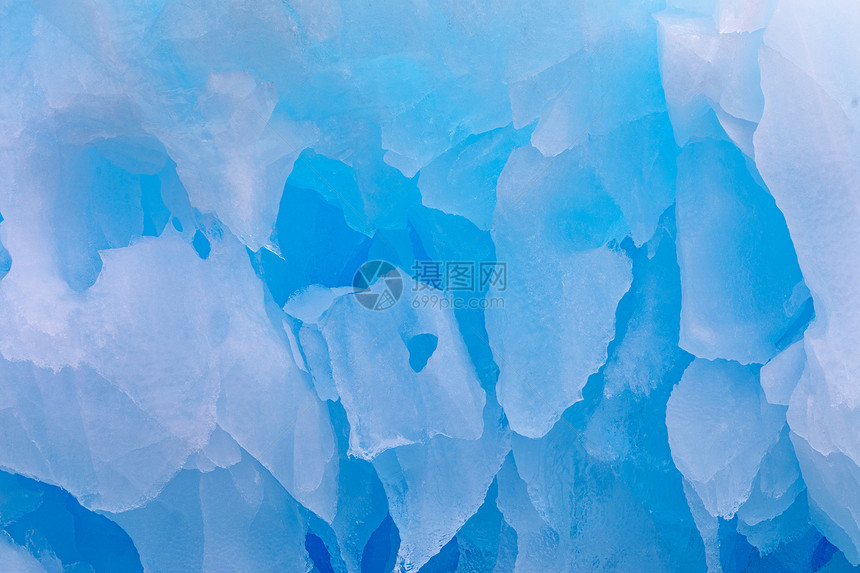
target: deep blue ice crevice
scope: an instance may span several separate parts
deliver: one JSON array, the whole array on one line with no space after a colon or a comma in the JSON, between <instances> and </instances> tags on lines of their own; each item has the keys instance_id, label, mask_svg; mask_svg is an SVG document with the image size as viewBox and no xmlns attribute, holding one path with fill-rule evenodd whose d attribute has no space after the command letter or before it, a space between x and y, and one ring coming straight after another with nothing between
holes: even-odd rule
<instances>
[{"instance_id":1,"label":"deep blue ice crevice","mask_svg":"<svg viewBox=\"0 0 860 573\"><path fill-rule=\"evenodd\" d=\"M314 187L308 179L313 173L303 175L306 169L300 165L295 168L283 191L272 239L274 250L265 247L253 254L254 266L277 304L282 307L291 296L311 285L338 287L351 285L354 272L366 259L371 242L370 238L354 228L356 226L369 232L363 213L355 213L350 205L361 205L352 196L348 205L332 202L331 193L318 179ZM325 174L344 190L343 181L334 179L330 171ZM317 156L315 169L320 169L327 163ZM351 219L353 227L348 226Z\"/></svg>"},{"instance_id":2,"label":"deep blue ice crevice","mask_svg":"<svg viewBox=\"0 0 860 573\"><path fill-rule=\"evenodd\" d=\"M517 552L517 533L505 520L504 516L497 507L498 483L495 479L489 489L482 505L460 530L455 538L459 555L458 554L457 566L466 571L514 571Z\"/></svg>"},{"instance_id":3,"label":"deep blue ice crevice","mask_svg":"<svg viewBox=\"0 0 860 573\"><path fill-rule=\"evenodd\" d=\"M38 572L83 568L98 573L107 573L114 571L143 572L138 553L128 534L108 518L83 508L69 493L58 488L18 475L0 472L0 483L3 493L0 503L0 561L5 571Z\"/></svg>"}]
</instances>

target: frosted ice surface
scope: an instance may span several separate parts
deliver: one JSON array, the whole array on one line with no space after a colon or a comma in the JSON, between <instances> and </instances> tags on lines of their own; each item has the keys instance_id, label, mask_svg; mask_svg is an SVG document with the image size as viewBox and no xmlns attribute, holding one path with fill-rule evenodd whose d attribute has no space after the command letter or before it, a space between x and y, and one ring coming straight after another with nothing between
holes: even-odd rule
<instances>
[{"instance_id":1,"label":"frosted ice surface","mask_svg":"<svg viewBox=\"0 0 860 573\"><path fill-rule=\"evenodd\" d=\"M439 434L452 438L477 439L483 432L482 412L485 398L451 310L434 308L414 309L408 304L400 304L386 311L377 312L364 308L352 294L339 297L323 315L320 326L330 352L333 378L350 422L350 453L369 460L389 448L422 441ZM410 354L407 344L412 337L427 333L436 336L439 343L422 370L416 372L410 365ZM406 279L403 288L406 293L412 292L413 281Z\"/></svg>"},{"instance_id":2,"label":"frosted ice surface","mask_svg":"<svg viewBox=\"0 0 860 573\"><path fill-rule=\"evenodd\" d=\"M721 0L715 11L715 19L718 25L720 33L749 33L763 28L767 26L777 4L777 0Z\"/></svg>"},{"instance_id":3,"label":"frosted ice surface","mask_svg":"<svg viewBox=\"0 0 860 573\"><path fill-rule=\"evenodd\" d=\"M531 115L543 104L531 141L533 146L547 156L556 156L578 143L586 134L603 133L651 113L665 111L665 102L660 87L657 60L643 47L653 44L656 38L656 24L648 17L650 9L656 9L658 3L645 2L633 4L620 2L605 4L599 8L586 4L582 8L583 50L571 50L568 60L560 64L555 78L549 73L513 85L511 101L516 116L515 125L527 124ZM606 33L609 21L614 22L615 33ZM521 112L532 111L528 116Z\"/></svg>"},{"instance_id":4,"label":"frosted ice surface","mask_svg":"<svg viewBox=\"0 0 860 573\"><path fill-rule=\"evenodd\" d=\"M860 561L858 546L860 531L853 516L858 510L857 493L860 486L857 445L851 437L857 418L857 410L847 401L834 392L818 359L807 350L807 359L803 374L791 397L788 413L788 421L792 431L792 438L809 495L812 521L818 528L844 551L847 558L853 563Z\"/></svg>"},{"instance_id":5,"label":"frosted ice surface","mask_svg":"<svg viewBox=\"0 0 860 573\"><path fill-rule=\"evenodd\" d=\"M0 560L3 564L4 569L10 573L44 573L46 570L32 554L23 547L15 545L4 533L0 538Z\"/></svg>"},{"instance_id":6,"label":"frosted ice surface","mask_svg":"<svg viewBox=\"0 0 860 573\"><path fill-rule=\"evenodd\" d=\"M857 541L860 530L854 517L860 509L856 493L860 487L860 472L856 463L853 459L837 451L825 455L812 448L809 443L801 437L793 434L792 439L809 496L809 509L811 521L822 533L844 552L846 558L853 564L860 562L860 553Z\"/></svg>"},{"instance_id":7,"label":"frosted ice surface","mask_svg":"<svg viewBox=\"0 0 860 573\"><path fill-rule=\"evenodd\" d=\"M141 507L111 515L134 538L145 570L165 571L194 570L217 571L260 571L271 570L310 571L310 566L303 548L306 519L299 506L262 466L243 454L241 461L211 471L183 470L169 482L156 498Z\"/></svg>"},{"instance_id":8,"label":"frosted ice surface","mask_svg":"<svg viewBox=\"0 0 860 573\"><path fill-rule=\"evenodd\" d=\"M544 158L533 147L523 147L515 151L500 178L493 231L497 258L506 261L522 277L500 294L505 302L504 313L486 312L487 331L499 355L499 399L514 430L526 436L540 437L548 431L566 408L581 398L581 391L587 380L605 362L607 345L613 337L616 305L631 283L630 262L624 253L604 245L620 234L624 225L622 213L610 196L594 185L594 173L582 168L575 154L570 152L557 161ZM552 297L535 297L536 292L553 292ZM552 357L558 355L570 356L570 360L556 361ZM549 338L540 336L538 332L552 333Z\"/></svg>"},{"instance_id":9,"label":"frosted ice surface","mask_svg":"<svg viewBox=\"0 0 860 573\"><path fill-rule=\"evenodd\" d=\"M174 155L179 173L193 203L198 209L219 213L224 223L253 250L266 245L274 224L283 184L298 154L296 150L284 144L284 138L310 143L317 135L311 126L276 121L272 127L268 125L278 101L277 89L272 83L258 80L246 72L212 73L207 79L205 89L195 103L195 111L200 115L198 127L176 133L167 144L178 148ZM209 166L218 166L214 171Z\"/></svg>"},{"instance_id":10,"label":"frosted ice surface","mask_svg":"<svg viewBox=\"0 0 860 573\"><path fill-rule=\"evenodd\" d=\"M778 440L780 428L785 424L784 408L767 403L758 383L758 368L733 362L696 359L686 370L679 385L675 387L667 404L666 423L669 431L668 438L675 464L700 498L710 515L731 518L750 494L752 484L767 450Z\"/></svg>"},{"instance_id":11,"label":"frosted ice surface","mask_svg":"<svg viewBox=\"0 0 860 573\"><path fill-rule=\"evenodd\" d=\"M581 571L842 571L860 565L860 289L860 90L859 11L854 1L722 0L421 2L316 0L104 1L13 0L0 3L0 569L4 571L222 571L523 573ZM354 273L365 262L383 259L397 268L404 289L391 308L369 310L353 290ZM447 264L479 264L505 265L506 280L464 289L418 276L420 265Z\"/></svg>"},{"instance_id":12,"label":"frosted ice surface","mask_svg":"<svg viewBox=\"0 0 860 573\"><path fill-rule=\"evenodd\" d=\"M185 441L172 434L167 427L134 403L131 399L90 367L65 368L56 373L24 362L3 361L0 367L4 380L16 380L16 386L4 385L1 401L5 412L0 423L8 445L1 461L4 467L63 487L74 494L82 503L95 508L120 508L135 505L155 495L165 481L183 464L191 449ZM106 418L103 414L106 408L115 413L118 418Z\"/></svg>"},{"instance_id":13,"label":"frosted ice surface","mask_svg":"<svg viewBox=\"0 0 860 573\"><path fill-rule=\"evenodd\" d=\"M801 478L799 465L786 428L782 431L778 442L772 446L763 460L749 497L740 508L738 512L738 531L744 533L748 540L763 553L770 553L782 543L791 539L806 530L807 526L803 517L807 510L803 494L805 485Z\"/></svg>"},{"instance_id":14,"label":"frosted ice surface","mask_svg":"<svg viewBox=\"0 0 860 573\"><path fill-rule=\"evenodd\" d=\"M528 495L526 483L519 476L512 456L509 455L497 476L499 491L497 504L507 523L511 525L517 533L517 562L514 571L527 571L529 567L541 568L549 570L557 566L559 537L557 532L548 525L534 507Z\"/></svg>"},{"instance_id":15,"label":"frosted ice surface","mask_svg":"<svg viewBox=\"0 0 860 573\"><path fill-rule=\"evenodd\" d=\"M484 410L484 431L478 440L451 439L446 436L436 436L424 444L413 444L401 446L383 452L373 462L389 501L389 511L400 532L401 542L397 563L406 571L416 571L438 552L479 508L510 447L510 432L502 424L500 407L489 403Z\"/></svg>"},{"instance_id":16,"label":"frosted ice surface","mask_svg":"<svg viewBox=\"0 0 860 573\"><path fill-rule=\"evenodd\" d=\"M736 21L738 8L751 12L756 9L752 5L742 7L730 6L728 2L720 2L717 22L713 16L695 16L670 10L659 14L662 57L661 68L668 109L678 143L683 144L694 138L708 133L707 122L715 116L731 140L748 156L753 157L752 137L755 126L762 114L763 99L759 85L760 79L757 57L763 32L751 30L731 30L742 25L744 15Z\"/></svg>"},{"instance_id":17,"label":"frosted ice surface","mask_svg":"<svg viewBox=\"0 0 860 573\"><path fill-rule=\"evenodd\" d=\"M673 139L670 121L666 112L647 115L637 120L626 123L604 135L591 137L587 144L583 144L583 152L607 193L611 195L623 214L634 242L638 246L648 241L654 234L661 216L674 202L675 194L677 148Z\"/></svg>"},{"instance_id":18,"label":"frosted ice surface","mask_svg":"<svg viewBox=\"0 0 860 573\"><path fill-rule=\"evenodd\" d=\"M91 508L120 509L152 497L192 450L202 447L214 425L219 391L231 396L235 386L244 386L241 397L254 397L247 389L282 381L285 371L295 370L293 391L283 387L295 413L302 404L317 403L295 426L295 433L327 423L307 414L318 411L318 403L265 315L262 291L240 246L228 243L217 244L208 261L202 261L188 244L174 237L101 253L105 264L97 282L86 293L76 294L54 274L47 260L44 265L18 266L0 288L4 296L18 301L17 311L7 323L22 324L3 338L29 331L34 343L6 353L11 358L36 362L37 380L52 376L43 369L53 369L72 379L82 394L80 408L85 420L81 443L104 444L105 451L97 454L99 470L113 484L131 478L131 487L98 487L98 480L64 469L41 476L80 495ZM274 417L270 426L260 426L255 415L241 414L241 398L221 412L222 424L249 441L247 447L261 453L270 445L274 452L281 444L272 444L286 424ZM100 388L109 388L114 395L112 408L129 410L127 416L153 428L152 432L130 433L128 443L118 439L117 428L100 415ZM36 292L18 290L37 276L53 276L59 309L65 305L65 320L60 313L45 321L38 314L39 305L25 302ZM200 296L212 284L222 284L224 295L259 301L254 311L224 305L222 299ZM321 452L332 451L332 438L314 430L313 435L321 437ZM296 489L315 491L321 477L300 484ZM322 472L321 466L302 464L301 471ZM316 440L299 439L301 446L313 448ZM285 477L275 470L291 488L293 476ZM70 343L89 341L77 350ZM235 278L225 282L227 268ZM286 444L293 433L280 439ZM253 370L251 386L246 377ZM200 356L212 356L204 363Z\"/></svg>"},{"instance_id":19,"label":"frosted ice surface","mask_svg":"<svg viewBox=\"0 0 860 573\"><path fill-rule=\"evenodd\" d=\"M14 352L5 349L4 355L13 360L33 360L38 378L53 378L51 371L81 380L68 388L71 393L78 384L82 395L80 411L97 425L83 430L82 443L102 442L107 449L100 456L112 474L111 464L128 465L125 474L142 463L148 467L145 475L135 471L128 476L139 483L129 488L95 488L92 504L103 509L123 507L153 493L193 449L203 445L214 424L217 381L208 367L196 361L196 354L208 352L220 341L209 338L212 326L221 327L225 319L220 305L187 305L187 301L202 290L202 274L186 272L201 262L189 246L180 241L147 242L110 253L98 283L83 296L72 294L63 283L57 285L57 294L67 314L41 321L38 310L29 314L27 307L39 309L39 302L26 300L37 293L16 290L30 279L23 264L1 286L4 295L19 300L16 314L5 323L14 329L2 335L5 342L23 330L31 334L34 344ZM103 398L113 394L116 408L127 408L163 436L157 439L145 432L137 438L129 429L132 442L124 446L115 436L119 419L102 418ZM78 494L83 484L95 485L87 479L80 482L70 476L61 484ZM143 444L151 444L152 452L142 448ZM146 463L147 459L158 459L158 463Z\"/></svg>"},{"instance_id":20,"label":"frosted ice surface","mask_svg":"<svg viewBox=\"0 0 860 573\"><path fill-rule=\"evenodd\" d=\"M788 418L813 508L813 524L828 531L852 563L860 563L860 534L848 513L858 497L856 474L860 458L856 436L860 404L856 381L860 366L857 344L858 305L857 226L849 222L857 212L860 174L860 147L857 74L841 71L858 68L857 52L840 32L860 26L860 15L851 3L836 2L830 11L816 12L797 2L780 2L765 33L760 57L765 109L755 140L758 168L785 216L806 282L815 299L816 319L802 341L807 360L801 380L791 397ZM803 49L791 40L800 35L805 38Z\"/></svg>"},{"instance_id":21,"label":"frosted ice surface","mask_svg":"<svg viewBox=\"0 0 860 573\"><path fill-rule=\"evenodd\" d=\"M337 388L333 377L328 346L321 332L314 327L301 325L299 332L298 343L300 344L302 353L308 369L314 379L314 387L320 400L338 400Z\"/></svg>"},{"instance_id":22,"label":"frosted ice surface","mask_svg":"<svg viewBox=\"0 0 860 573\"><path fill-rule=\"evenodd\" d=\"M579 443L575 426L561 421L543 438L535 440L514 436L513 441L513 457L508 459L499 477L500 490L499 501L500 509L517 531L523 534L515 571L550 570L584 570L590 568L625 570L658 570L665 566L684 571L692 562L687 555L674 555L673 545L685 536L675 521L674 508L655 512L649 505L646 492L637 488L635 473L623 475L611 466L589 456ZM655 525L660 520L673 521L673 535L664 537ZM658 487L663 491L672 491L662 482ZM610 548L604 545L607 539L612 539ZM559 475L571 476L565 480L558 480ZM515 471L510 468L510 461L515 461ZM625 532L621 536L617 533L619 527Z\"/></svg>"},{"instance_id":23,"label":"frosted ice surface","mask_svg":"<svg viewBox=\"0 0 860 573\"><path fill-rule=\"evenodd\" d=\"M660 228L647 245L632 255L634 279L629 292L625 296L631 306L629 318L617 325L618 343L608 357L603 374L605 379L604 394L609 398L621 395L627 388L637 396L648 395L663 382L671 371L683 362L682 351L678 347L678 329L681 307L681 285L675 250L672 225ZM665 220L671 224L671 217Z\"/></svg>"},{"instance_id":24,"label":"frosted ice surface","mask_svg":"<svg viewBox=\"0 0 860 573\"><path fill-rule=\"evenodd\" d=\"M680 346L699 357L732 359L744 363L764 363L777 352L780 342L792 326L803 315L803 306L791 298L795 287L803 279L784 219L768 193L761 188L747 169L743 156L736 148L725 143L695 143L687 146L680 156L676 207L678 256L681 273L682 295Z\"/></svg>"},{"instance_id":25,"label":"frosted ice surface","mask_svg":"<svg viewBox=\"0 0 860 573\"><path fill-rule=\"evenodd\" d=\"M803 373L806 361L805 349L803 341L797 341L764 365L761 370L761 384L770 403L788 406L792 394Z\"/></svg>"},{"instance_id":26,"label":"frosted ice surface","mask_svg":"<svg viewBox=\"0 0 860 573\"><path fill-rule=\"evenodd\" d=\"M476 85L473 81L462 78L453 78L437 87L414 106L395 117L390 123L383 125L382 144L387 151L385 155L386 162L400 170L406 177L413 177L418 170L448 149L460 143L469 134L486 132L507 125L510 121L509 103L502 96L504 87L498 82ZM484 100L481 106L474 105L488 92L494 92L496 96ZM472 108L466 117L461 117L462 109ZM420 140L415 137L416 132L423 136Z\"/></svg>"},{"instance_id":27,"label":"frosted ice surface","mask_svg":"<svg viewBox=\"0 0 860 573\"><path fill-rule=\"evenodd\" d=\"M466 139L463 143L438 158L420 172L419 187L424 205L467 218L483 230L491 226L498 177L514 148L522 145L528 140L523 132L507 127Z\"/></svg>"}]
</instances>

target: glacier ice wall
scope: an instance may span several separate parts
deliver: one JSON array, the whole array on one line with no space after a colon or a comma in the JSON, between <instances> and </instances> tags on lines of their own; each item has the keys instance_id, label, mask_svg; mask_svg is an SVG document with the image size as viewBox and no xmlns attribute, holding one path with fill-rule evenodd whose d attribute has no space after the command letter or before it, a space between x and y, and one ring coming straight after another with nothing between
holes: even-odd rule
<instances>
[{"instance_id":1,"label":"glacier ice wall","mask_svg":"<svg viewBox=\"0 0 860 573\"><path fill-rule=\"evenodd\" d=\"M394 0L4 0L0 13L0 571L294 572L847 571L860 567L860 121L860 8L854 0L715 0L418 2Z\"/></svg>"}]
</instances>

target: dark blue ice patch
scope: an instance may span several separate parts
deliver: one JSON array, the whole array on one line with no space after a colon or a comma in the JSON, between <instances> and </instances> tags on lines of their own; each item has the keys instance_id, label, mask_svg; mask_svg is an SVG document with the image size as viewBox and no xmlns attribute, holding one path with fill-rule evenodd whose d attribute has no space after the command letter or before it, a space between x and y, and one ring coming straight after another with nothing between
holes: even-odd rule
<instances>
[{"instance_id":1,"label":"dark blue ice patch","mask_svg":"<svg viewBox=\"0 0 860 573\"><path fill-rule=\"evenodd\" d=\"M0 241L0 280L2 280L8 273L11 268L12 263L12 259L10 254L7 249L3 245Z\"/></svg>"},{"instance_id":2,"label":"dark blue ice patch","mask_svg":"<svg viewBox=\"0 0 860 573\"><path fill-rule=\"evenodd\" d=\"M811 568L813 572L818 571L828 564L838 550L826 537L822 537L814 549L811 561Z\"/></svg>"},{"instance_id":3,"label":"dark blue ice patch","mask_svg":"<svg viewBox=\"0 0 860 573\"><path fill-rule=\"evenodd\" d=\"M455 573L459 564L460 554L457 538L454 537L441 549L439 553L429 560L419 571L419 573Z\"/></svg>"},{"instance_id":4,"label":"dark blue ice patch","mask_svg":"<svg viewBox=\"0 0 860 573\"><path fill-rule=\"evenodd\" d=\"M428 361L435 351L438 344L438 336L428 333L424 333L413 336L406 344L410 354L409 363L414 372L418 373L426 366Z\"/></svg>"},{"instance_id":5,"label":"dark blue ice patch","mask_svg":"<svg viewBox=\"0 0 860 573\"><path fill-rule=\"evenodd\" d=\"M252 262L257 273L264 281L277 304L281 306L296 292L309 285L316 284L328 287L347 286L351 284L355 271L366 260L371 239L347 226L343 211L325 200L315 191L286 184L284 190L274 232L272 236L280 251L279 255L265 248L251 254Z\"/></svg>"},{"instance_id":6,"label":"dark blue ice patch","mask_svg":"<svg viewBox=\"0 0 860 573\"><path fill-rule=\"evenodd\" d=\"M305 547L315 567L315 571L322 573L335 573L331 563L331 556L322 539L313 533L307 532L305 540Z\"/></svg>"},{"instance_id":7,"label":"dark blue ice patch","mask_svg":"<svg viewBox=\"0 0 860 573\"><path fill-rule=\"evenodd\" d=\"M143 236L159 236L163 231L167 223L170 219L170 211L163 202L161 191L161 181L159 177L155 175L144 175L140 177L141 197L141 206L143 210Z\"/></svg>"},{"instance_id":8,"label":"dark blue ice patch","mask_svg":"<svg viewBox=\"0 0 860 573\"><path fill-rule=\"evenodd\" d=\"M3 529L16 544L36 551L51 551L62 563L66 570L76 570L83 565L85 569L101 573L120 571L131 573L143 571L138 552L128 534L118 525L106 517L83 508L72 495L62 489L21 476L0 471L0 512L4 517Z\"/></svg>"},{"instance_id":9,"label":"dark blue ice patch","mask_svg":"<svg viewBox=\"0 0 860 573\"><path fill-rule=\"evenodd\" d=\"M389 513L371 536L364 549L361 562L361 573L387 573L393 570L401 541L399 532Z\"/></svg>"},{"instance_id":10,"label":"dark blue ice patch","mask_svg":"<svg viewBox=\"0 0 860 573\"><path fill-rule=\"evenodd\" d=\"M192 240L192 245L201 259L207 259L211 251L211 245L209 240L198 228Z\"/></svg>"}]
</instances>

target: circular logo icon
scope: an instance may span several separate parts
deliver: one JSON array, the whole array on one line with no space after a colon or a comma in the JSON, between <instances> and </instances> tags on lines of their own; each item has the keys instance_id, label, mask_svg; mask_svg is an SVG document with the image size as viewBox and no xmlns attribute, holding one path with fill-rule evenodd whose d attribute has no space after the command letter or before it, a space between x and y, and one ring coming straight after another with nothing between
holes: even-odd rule
<instances>
[{"instance_id":1,"label":"circular logo icon","mask_svg":"<svg viewBox=\"0 0 860 573\"><path fill-rule=\"evenodd\" d=\"M376 311L385 310L392 307L401 297L403 290L403 280L399 270L389 262L381 260L373 260L365 263L357 270L353 278L353 293L359 303L366 308Z\"/></svg>"}]
</instances>

